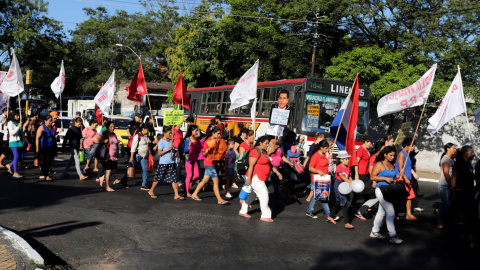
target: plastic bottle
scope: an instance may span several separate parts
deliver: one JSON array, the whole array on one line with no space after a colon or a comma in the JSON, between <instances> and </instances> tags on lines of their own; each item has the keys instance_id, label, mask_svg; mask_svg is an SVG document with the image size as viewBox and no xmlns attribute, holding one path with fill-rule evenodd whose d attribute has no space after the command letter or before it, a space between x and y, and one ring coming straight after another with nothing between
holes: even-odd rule
<instances>
[{"instance_id":1,"label":"plastic bottle","mask_svg":"<svg viewBox=\"0 0 480 270\"><path fill-rule=\"evenodd\" d=\"M246 200L249 194L251 193L252 189L251 185L247 185L245 184L242 188L239 195L239 199L242 200Z\"/></svg>"}]
</instances>

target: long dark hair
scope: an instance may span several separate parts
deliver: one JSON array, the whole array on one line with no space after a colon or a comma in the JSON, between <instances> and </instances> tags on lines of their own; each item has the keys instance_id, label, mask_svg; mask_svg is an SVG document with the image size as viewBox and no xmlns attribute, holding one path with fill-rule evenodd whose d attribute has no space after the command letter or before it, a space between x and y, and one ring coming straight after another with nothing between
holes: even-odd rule
<instances>
[{"instance_id":1,"label":"long dark hair","mask_svg":"<svg viewBox=\"0 0 480 270\"><path fill-rule=\"evenodd\" d=\"M385 147L385 142L383 139L375 143L374 144L370 152L371 155L376 154L381 150L384 145Z\"/></svg>"},{"instance_id":2,"label":"long dark hair","mask_svg":"<svg viewBox=\"0 0 480 270\"><path fill-rule=\"evenodd\" d=\"M396 151L395 147L391 146L386 146L377 156L375 162L381 162L385 160L385 155L388 154L392 152L396 153ZM396 159L394 159L393 164L395 160Z\"/></svg>"},{"instance_id":3,"label":"long dark hair","mask_svg":"<svg viewBox=\"0 0 480 270\"><path fill-rule=\"evenodd\" d=\"M441 161L444 155L445 156L446 154L448 149L455 145L456 144L450 143L448 143L444 145L444 151L441 155L440 159L440 163L439 163L441 167ZM454 156L452 156L451 158L453 161Z\"/></svg>"},{"instance_id":4,"label":"long dark hair","mask_svg":"<svg viewBox=\"0 0 480 270\"><path fill-rule=\"evenodd\" d=\"M8 119L10 121L15 122L18 120L15 120L15 116L20 115L18 111L12 111L14 112L10 112Z\"/></svg>"},{"instance_id":5,"label":"long dark hair","mask_svg":"<svg viewBox=\"0 0 480 270\"><path fill-rule=\"evenodd\" d=\"M262 136L255 142L254 148L255 147L256 147L260 145L260 143L267 141L270 141L270 136L266 135Z\"/></svg>"},{"instance_id":6,"label":"long dark hair","mask_svg":"<svg viewBox=\"0 0 480 270\"><path fill-rule=\"evenodd\" d=\"M315 145L312 151L312 155L319 151L321 147L322 148L325 147L329 147L329 143L327 139L323 139L323 140L319 142L319 143Z\"/></svg>"},{"instance_id":7,"label":"long dark hair","mask_svg":"<svg viewBox=\"0 0 480 270\"><path fill-rule=\"evenodd\" d=\"M198 129L199 127L196 125L190 125L187 130L186 134L184 138L185 139L189 138L192 134L194 130Z\"/></svg>"},{"instance_id":8,"label":"long dark hair","mask_svg":"<svg viewBox=\"0 0 480 270\"><path fill-rule=\"evenodd\" d=\"M213 134L220 131L220 128L216 126L211 126L213 127L208 128L206 134L206 138L210 138L212 135Z\"/></svg>"},{"instance_id":9,"label":"long dark hair","mask_svg":"<svg viewBox=\"0 0 480 270\"><path fill-rule=\"evenodd\" d=\"M109 126L113 124L114 126L114 122L112 121L108 121L105 126L106 128L105 132L110 135Z\"/></svg>"}]
</instances>

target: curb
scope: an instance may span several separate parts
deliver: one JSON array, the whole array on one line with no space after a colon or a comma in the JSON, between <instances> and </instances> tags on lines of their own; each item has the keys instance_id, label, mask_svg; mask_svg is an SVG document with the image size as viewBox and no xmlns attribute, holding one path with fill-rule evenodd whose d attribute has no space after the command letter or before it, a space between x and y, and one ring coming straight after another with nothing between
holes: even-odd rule
<instances>
[{"instance_id":1,"label":"curb","mask_svg":"<svg viewBox=\"0 0 480 270\"><path fill-rule=\"evenodd\" d=\"M437 179L433 179L420 177L418 181L427 182L437 183L440 181Z\"/></svg>"},{"instance_id":2,"label":"curb","mask_svg":"<svg viewBox=\"0 0 480 270\"><path fill-rule=\"evenodd\" d=\"M21 247L21 251L22 251L36 264L42 265L44 264L44 260L37 251L32 248L25 240L16 234L9 230L1 226L0 227L0 231L2 232L13 240Z\"/></svg>"}]
</instances>

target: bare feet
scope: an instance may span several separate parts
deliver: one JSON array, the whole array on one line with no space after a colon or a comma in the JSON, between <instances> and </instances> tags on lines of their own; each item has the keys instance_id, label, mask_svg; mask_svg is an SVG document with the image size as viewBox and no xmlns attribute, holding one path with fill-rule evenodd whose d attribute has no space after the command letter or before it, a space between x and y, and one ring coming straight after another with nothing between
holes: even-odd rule
<instances>
[{"instance_id":1,"label":"bare feet","mask_svg":"<svg viewBox=\"0 0 480 270\"><path fill-rule=\"evenodd\" d=\"M85 176L85 175L79 178L81 179L78 179L82 181L88 179L88 176Z\"/></svg>"},{"instance_id":2,"label":"bare feet","mask_svg":"<svg viewBox=\"0 0 480 270\"><path fill-rule=\"evenodd\" d=\"M110 188L106 188L106 191L110 192L114 192L115 190L109 187Z\"/></svg>"},{"instance_id":3,"label":"bare feet","mask_svg":"<svg viewBox=\"0 0 480 270\"><path fill-rule=\"evenodd\" d=\"M24 176L19 175L21 174L15 173L13 175L14 178L21 178Z\"/></svg>"},{"instance_id":4,"label":"bare feet","mask_svg":"<svg viewBox=\"0 0 480 270\"><path fill-rule=\"evenodd\" d=\"M149 198L157 198L157 196L156 195L149 192L146 193L151 197Z\"/></svg>"},{"instance_id":5,"label":"bare feet","mask_svg":"<svg viewBox=\"0 0 480 270\"><path fill-rule=\"evenodd\" d=\"M410 216L406 216L406 220L411 221L418 221L418 218L412 215L408 215Z\"/></svg>"},{"instance_id":6,"label":"bare feet","mask_svg":"<svg viewBox=\"0 0 480 270\"><path fill-rule=\"evenodd\" d=\"M12 174L11 167L8 163L7 165L4 166L6 167L8 172L11 174Z\"/></svg>"}]
</instances>

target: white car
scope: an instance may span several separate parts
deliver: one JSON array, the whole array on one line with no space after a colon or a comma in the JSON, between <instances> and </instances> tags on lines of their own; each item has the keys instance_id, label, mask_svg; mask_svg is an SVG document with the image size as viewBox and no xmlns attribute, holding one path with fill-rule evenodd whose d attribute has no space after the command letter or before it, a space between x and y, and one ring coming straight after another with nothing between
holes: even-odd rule
<instances>
[{"instance_id":1,"label":"white car","mask_svg":"<svg viewBox=\"0 0 480 270\"><path fill-rule=\"evenodd\" d=\"M155 136L163 133L163 120L164 120L162 116L154 116L155 122L155 127L154 125L155 132ZM146 123L148 121L149 117L150 116L146 116L143 122Z\"/></svg>"},{"instance_id":2,"label":"white car","mask_svg":"<svg viewBox=\"0 0 480 270\"><path fill-rule=\"evenodd\" d=\"M56 126L57 126L57 130L59 137L60 140L57 143L58 148L59 146L59 150L62 147L63 141L65 137L66 133L69 128L69 125L73 118L60 116L59 117L55 122ZM63 131L61 131L62 129L62 122L63 124Z\"/></svg>"}]
</instances>

